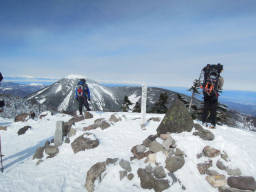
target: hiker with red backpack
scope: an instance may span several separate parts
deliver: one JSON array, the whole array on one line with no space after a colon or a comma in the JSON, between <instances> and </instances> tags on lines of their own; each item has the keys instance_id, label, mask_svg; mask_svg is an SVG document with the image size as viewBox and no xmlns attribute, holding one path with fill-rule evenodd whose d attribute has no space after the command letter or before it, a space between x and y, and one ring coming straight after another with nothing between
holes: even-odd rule
<instances>
[{"instance_id":1,"label":"hiker with red backpack","mask_svg":"<svg viewBox=\"0 0 256 192\"><path fill-rule=\"evenodd\" d=\"M82 114L82 110L83 106L85 106L88 112L89 111L90 111L89 105L88 101L90 101L90 93L87 83L86 85L86 80L84 79L80 79L77 85L75 92L75 98L78 102L79 106L79 112L81 116Z\"/></svg>"},{"instance_id":2,"label":"hiker with red backpack","mask_svg":"<svg viewBox=\"0 0 256 192\"><path fill-rule=\"evenodd\" d=\"M202 88L204 97L204 108L203 112L202 119L203 124L211 123L210 127L215 129L216 123L216 113L218 102L218 100L219 94L222 89L224 83L224 79L220 76L220 74L223 70L223 66L219 62L216 66L216 64L211 65L207 63L207 66L203 68L200 75L200 87ZM203 80L202 82L201 80L202 78Z\"/></svg>"}]
</instances>

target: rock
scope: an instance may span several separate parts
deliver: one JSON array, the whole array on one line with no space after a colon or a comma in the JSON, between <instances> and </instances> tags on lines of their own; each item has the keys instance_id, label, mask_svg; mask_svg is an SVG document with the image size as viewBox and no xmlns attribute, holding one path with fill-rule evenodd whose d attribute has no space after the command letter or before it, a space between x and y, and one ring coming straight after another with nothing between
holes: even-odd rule
<instances>
[{"instance_id":1,"label":"rock","mask_svg":"<svg viewBox=\"0 0 256 192\"><path fill-rule=\"evenodd\" d=\"M101 118L97 119L93 122L97 125L100 126L101 125L104 120L105 122L105 119L104 118Z\"/></svg>"},{"instance_id":2,"label":"rock","mask_svg":"<svg viewBox=\"0 0 256 192\"><path fill-rule=\"evenodd\" d=\"M68 123L72 125L78 122L85 120L84 116L75 116L69 120Z\"/></svg>"},{"instance_id":3,"label":"rock","mask_svg":"<svg viewBox=\"0 0 256 192\"><path fill-rule=\"evenodd\" d=\"M120 177L120 181L125 177L127 176L127 171L126 170L124 171L119 171Z\"/></svg>"},{"instance_id":4,"label":"rock","mask_svg":"<svg viewBox=\"0 0 256 192\"><path fill-rule=\"evenodd\" d=\"M131 174L128 174L127 178L129 178L127 179L131 181L134 177L134 174L130 173Z\"/></svg>"},{"instance_id":5,"label":"rock","mask_svg":"<svg viewBox=\"0 0 256 192\"><path fill-rule=\"evenodd\" d=\"M70 143L70 139L68 138L69 137L65 138L65 143L69 144Z\"/></svg>"},{"instance_id":6,"label":"rock","mask_svg":"<svg viewBox=\"0 0 256 192\"><path fill-rule=\"evenodd\" d=\"M165 151L162 145L156 141L152 141L154 142L151 142L149 146L149 150L153 152L154 153L156 153L160 151Z\"/></svg>"},{"instance_id":7,"label":"rock","mask_svg":"<svg viewBox=\"0 0 256 192\"><path fill-rule=\"evenodd\" d=\"M170 187L169 182L168 180L155 180L154 187L153 187L156 192L161 192L169 188Z\"/></svg>"},{"instance_id":8,"label":"rock","mask_svg":"<svg viewBox=\"0 0 256 192\"><path fill-rule=\"evenodd\" d=\"M131 172L132 169L131 168L130 162L122 159L122 160L119 161L119 163L120 167L121 167L125 170L129 172Z\"/></svg>"},{"instance_id":9,"label":"rock","mask_svg":"<svg viewBox=\"0 0 256 192\"><path fill-rule=\"evenodd\" d=\"M151 136L147 136L149 137L147 138L143 141L143 145L147 147L149 147L150 143L154 141L157 137L157 135L149 135Z\"/></svg>"},{"instance_id":10,"label":"rock","mask_svg":"<svg viewBox=\"0 0 256 192\"><path fill-rule=\"evenodd\" d=\"M229 161L229 159L227 154L224 150L221 154L221 158L226 161Z\"/></svg>"},{"instance_id":11,"label":"rock","mask_svg":"<svg viewBox=\"0 0 256 192\"><path fill-rule=\"evenodd\" d=\"M160 134L160 138L163 140L166 140L170 135L170 133L166 133L164 134Z\"/></svg>"},{"instance_id":12,"label":"rock","mask_svg":"<svg viewBox=\"0 0 256 192\"><path fill-rule=\"evenodd\" d=\"M161 118L159 117L151 117L148 121L160 122L161 120Z\"/></svg>"},{"instance_id":13,"label":"rock","mask_svg":"<svg viewBox=\"0 0 256 192\"><path fill-rule=\"evenodd\" d=\"M145 171L147 170L139 168L137 172L138 175L140 179L140 184L143 189L153 189L154 185L154 181L155 181L153 176L151 175L152 174Z\"/></svg>"},{"instance_id":14,"label":"rock","mask_svg":"<svg viewBox=\"0 0 256 192\"><path fill-rule=\"evenodd\" d=\"M29 114L27 113L23 113L21 114L16 116L15 118L15 122L22 122L26 121L29 117Z\"/></svg>"},{"instance_id":15,"label":"rock","mask_svg":"<svg viewBox=\"0 0 256 192\"><path fill-rule=\"evenodd\" d=\"M50 144L51 143L47 140L45 143L44 148L48 147Z\"/></svg>"},{"instance_id":16,"label":"rock","mask_svg":"<svg viewBox=\"0 0 256 192\"><path fill-rule=\"evenodd\" d=\"M115 164L118 160L118 158L107 158L106 163L106 165L113 164Z\"/></svg>"},{"instance_id":17,"label":"rock","mask_svg":"<svg viewBox=\"0 0 256 192\"><path fill-rule=\"evenodd\" d=\"M219 192L253 192L250 190L242 190L233 188L225 187L220 187L219 190Z\"/></svg>"},{"instance_id":18,"label":"rock","mask_svg":"<svg viewBox=\"0 0 256 192\"><path fill-rule=\"evenodd\" d=\"M165 140L164 139L163 146L166 150L170 150L168 149L173 148L175 147L175 143L176 143L174 139L170 136Z\"/></svg>"},{"instance_id":19,"label":"rock","mask_svg":"<svg viewBox=\"0 0 256 192\"><path fill-rule=\"evenodd\" d=\"M171 177L172 181L172 185L177 182L178 182L178 180L176 176L175 177L174 173L170 172L169 171L168 176Z\"/></svg>"},{"instance_id":20,"label":"rock","mask_svg":"<svg viewBox=\"0 0 256 192\"><path fill-rule=\"evenodd\" d=\"M37 166L43 162L43 160L39 159L36 164L36 166Z\"/></svg>"},{"instance_id":21,"label":"rock","mask_svg":"<svg viewBox=\"0 0 256 192\"><path fill-rule=\"evenodd\" d=\"M213 170L207 169L205 173L210 176L215 176L220 175L217 171Z\"/></svg>"},{"instance_id":22,"label":"rock","mask_svg":"<svg viewBox=\"0 0 256 192\"><path fill-rule=\"evenodd\" d=\"M95 129L99 127L100 126L96 124L92 124L92 125L87 126L89 127L84 127L83 130L85 131L89 131Z\"/></svg>"},{"instance_id":23,"label":"rock","mask_svg":"<svg viewBox=\"0 0 256 192\"><path fill-rule=\"evenodd\" d=\"M207 157L214 158L212 157L217 157L220 153L220 151L216 149L209 146L206 146L203 150L203 154Z\"/></svg>"},{"instance_id":24,"label":"rock","mask_svg":"<svg viewBox=\"0 0 256 192\"><path fill-rule=\"evenodd\" d=\"M98 180L101 181L101 175L106 169L106 163L104 162L100 162L95 164L89 169L89 171L87 173L85 186L88 192L93 192L94 190L94 183L96 179L100 179Z\"/></svg>"},{"instance_id":25,"label":"rock","mask_svg":"<svg viewBox=\"0 0 256 192\"><path fill-rule=\"evenodd\" d=\"M227 168L223 163L222 161L218 160L216 164L217 167L221 170L226 170Z\"/></svg>"},{"instance_id":26,"label":"rock","mask_svg":"<svg viewBox=\"0 0 256 192\"><path fill-rule=\"evenodd\" d=\"M145 169L146 172L151 174L153 171L153 169L151 165L150 164L146 166Z\"/></svg>"},{"instance_id":27,"label":"rock","mask_svg":"<svg viewBox=\"0 0 256 192\"><path fill-rule=\"evenodd\" d=\"M41 119L42 119L48 115L46 114L42 114L38 117Z\"/></svg>"},{"instance_id":28,"label":"rock","mask_svg":"<svg viewBox=\"0 0 256 192\"><path fill-rule=\"evenodd\" d=\"M215 139L213 138L215 138L213 133L211 131L203 129L203 128L202 126L198 124L194 124L194 126L197 131L193 133L193 135L198 136L202 139L205 140L211 141Z\"/></svg>"},{"instance_id":29,"label":"rock","mask_svg":"<svg viewBox=\"0 0 256 192\"><path fill-rule=\"evenodd\" d=\"M166 166L165 168L171 172L174 172L181 168L182 168L185 163L184 157L178 156L172 156L174 157L167 158L165 162L166 162Z\"/></svg>"},{"instance_id":30,"label":"rock","mask_svg":"<svg viewBox=\"0 0 256 192\"><path fill-rule=\"evenodd\" d=\"M121 118L117 118L114 114L112 114L109 120L111 122L117 123L117 122L121 121Z\"/></svg>"},{"instance_id":31,"label":"rock","mask_svg":"<svg viewBox=\"0 0 256 192\"><path fill-rule=\"evenodd\" d=\"M140 153L136 151L136 146L134 146L131 150L131 151L133 154L135 158L139 160L144 158L145 157L146 157L153 152L149 151L148 151L144 153Z\"/></svg>"},{"instance_id":32,"label":"rock","mask_svg":"<svg viewBox=\"0 0 256 192\"><path fill-rule=\"evenodd\" d=\"M76 135L76 130L74 128L70 128L69 132L68 132L67 136L70 138Z\"/></svg>"},{"instance_id":33,"label":"rock","mask_svg":"<svg viewBox=\"0 0 256 192\"><path fill-rule=\"evenodd\" d=\"M64 122L63 127L63 131L62 129L63 135L63 136L67 136L71 128L72 124L69 122Z\"/></svg>"},{"instance_id":34,"label":"rock","mask_svg":"<svg viewBox=\"0 0 256 192\"><path fill-rule=\"evenodd\" d=\"M0 132L1 130L6 131L7 129L7 127L5 126L0 126Z\"/></svg>"},{"instance_id":35,"label":"rock","mask_svg":"<svg viewBox=\"0 0 256 192\"><path fill-rule=\"evenodd\" d=\"M76 153L80 151L85 151L86 149L90 149L95 148L99 145L99 141L94 134L90 133L86 133L82 135L77 138L71 143L71 147L72 147L74 153Z\"/></svg>"},{"instance_id":36,"label":"rock","mask_svg":"<svg viewBox=\"0 0 256 192\"><path fill-rule=\"evenodd\" d=\"M136 145L136 151L139 153L144 153L146 151L146 147L143 145Z\"/></svg>"},{"instance_id":37,"label":"rock","mask_svg":"<svg viewBox=\"0 0 256 192\"><path fill-rule=\"evenodd\" d=\"M166 175L164 168L162 166L158 166L156 167L155 167L153 172L155 177L159 179L161 179L167 176Z\"/></svg>"},{"instance_id":38,"label":"rock","mask_svg":"<svg viewBox=\"0 0 256 192\"><path fill-rule=\"evenodd\" d=\"M203 158L203 153L199 153L198 155L197 153L197 157L199 160L202 156Z\"/></svg>"},{"instance_id":39,"label":"rock","mask_svg":"<svg viewBox=\"0 0 256 192\"><path fill-rule=\"evenodd\" d=\"M148 155L146 162L154 164L156 163L156 153L152 153Z\"/></svg>"},{"instance_id":40,"label":"rock","mask_svg":"<svg viewBox=\"0 0 256 192\"><path fill-rule=\"evenodd\" d=\"M94 117L93 116L90 112L86 111L84 115L85 120L86 119L90 119Z\"/></svg>"},{"instance_id":41,"label":"rock","mask_svg":"<svg viewBox=\"0 0 256 192\"><path fill-rule=\"evenodd\" d=\"M34 155L33 156L33 160L36 159L42 159L43 157L44 147L41 147L37 148L37 149Z\"/></svg>"},{"instance_id":42,"label":"rock","mask_svg":"<svg viewBox=\"0 0 256 192\"><path fill-rule=\"evenodd\" d=\"M226 179L224 175L219 175L215 176L206 176L206 179L211 186L215 188L222 187L226 185L227 183Z\"/></svg>"},{"instance_id":43,"label":"rock","mask_svg":"<svg viewBox=\"0 0 256 192\"><path fill-rule=\"evenodd\" d=\"M101 129L103 130L109 128L111 126L108 122L104 121L103 121L100 126Z\"/></svg>"},{"instance_id":44,"label":"rock","mask_svg":"<svg viewBox=\"0 0 256 192\"><path fill-rule=\"evenodd\" d=\"M24 126L23 128L19 129L17 133L18 135L22 135L26 133L27 130L33 128L30 126Z\"/></svg>"},{"instance_id":45,"label":"rock","mask_svg":"<svg viewBox=\"0 0 256 192\"><path fill-rule=\"evenodd\" d=\"M64 122L62 121L57 121L56 124L56 128L54 138L54 142L55 146L59 146L62 145L63 139L63 134Z\"/></svg>"},{"instance_id":46,"label":"rock","mask_svg":"<svg viewBox=\"0 0 256 192\"><path fill-rule=\"evenodd\" d=\"M184 152L178 148L176 148L175 155L176 156L184 156Z\"/></svg>"},{"instance_id":47,"label":"rock","mask_svg":"<svg viewBox=\"0 0 256 192\"><path fill-rule=\"evenodd\" d=\"M244 190L252 190L252 191L256 190L256 183L254 178L252 177L245 176L242 176L238 177L229 177L227 183L228 181L228 185L233 188Z\"/></svg>"},{"instance_id":48,"label":"rock","mask_svg":"<svg viewBox=\"0 0 256 192\"><path fill-rule=\"evenodd\" d=\"M56 146L51 146L51 145L45 148L45 153L51 157L57 156L56 155L59 151L58 147Z\"/></svg>"},{"instance_id":49,"label":"rock","mask_svg":"<svg viewBox=\"0 0 256 192\"><path fill-rule=\"evenodd\" d=\"M178 99L176 99L174 103L172 105L168 110L163 120L157 129L157 131L158 135L163 134L168 132L173 133L180 133L185 131L189 131L189 133L192 129L194 124L192 118L190 114L183 103Z\"/></svg>"},{"instance_id":50,"label":"rock","mask_svg":"<svg viewBox=\"0 0 256 192\"><path fill-rule=\"evenodd\" d=\"M235 169L233 169L227 168L226 170L228 174L228 175L233 176L241 176L242 174L240 169L239 168Z\"/></svg>"},{"instance_id":51,"label":"rock","mask_svg":"<svg viewBox=\"0 0 256 192\"><path fill-rule=\"evenodd\" d=\"M208 168L212 167L212 162L210 159L210 161L202 163L197 164L197 168L198 168L200 174L206 174L206 172L208 169Z\"/></svg>"}]
</instances>

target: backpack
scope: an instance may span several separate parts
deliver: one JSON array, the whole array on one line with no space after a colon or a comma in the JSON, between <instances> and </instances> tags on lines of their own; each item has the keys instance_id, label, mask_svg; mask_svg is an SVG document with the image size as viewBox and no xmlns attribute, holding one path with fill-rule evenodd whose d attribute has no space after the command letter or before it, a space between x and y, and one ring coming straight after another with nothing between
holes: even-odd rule
<instances>
[{"instance_id":1,"label":"backpack","mask_svg":"<svg viewBox=\"0 0 256 192\"><path fill-rule=\"evenodd\" d=\"M219 64L215 65L211 65L209 64L203 69L204 73L204 79L202 87L204 93L208 95L209 96L214 96L214 95L218 96L219 88L219 82L220 74L223 68L223 66Z\"/></svg>"},{"instance_id":2,"label":"backpack","mask_svg":"<svg viewBox=\"0 0 256 192\"><path fill-rule=\"evenodd\" d=\"M78 85L77 88L77 96L79 97L84 96L84 86L82 85Z\"/></svg>"}]
</instances>

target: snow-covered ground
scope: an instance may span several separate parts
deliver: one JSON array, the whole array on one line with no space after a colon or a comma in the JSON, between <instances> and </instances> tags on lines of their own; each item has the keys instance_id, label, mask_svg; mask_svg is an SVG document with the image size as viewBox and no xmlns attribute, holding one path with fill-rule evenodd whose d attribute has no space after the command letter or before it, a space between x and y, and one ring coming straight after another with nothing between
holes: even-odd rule
<instances>
[{"instance_id":1,"label":"snow-covered ground","mask_svg":"<svg viewBox=\"0 0 256 192\"><path fill-rule=\"evenodd\" d=\"M141 121L139 113L116 113L116 115L122 118L122 121L116 123L107 129L101 130L100 128L90 131L96 135L100 142L97 148L74 154L70 144L65 143L59 147L59 153L55 158L45 159L41 164L36 165L37 160L32 160L32 156L37 148L44 145L45 141L52 139L55 131L56 121L67 121L72 117L64 114L49 115L42 119L16 123L11 120L5 119L0 119L2 125L8 125L7 131L0 131L1 138L2 142L3 162L5 168L4 173L0 173L0 192L50 192L54 191L71 192L87 191L84 186L87 172L94 163L105 161L108 158L116 158L129 160L132 155L131 148L137 144L141 144L144 139L150 135L156 134L156 130L160 122L150 121L147 125L147 130L140 129ZM199 137L192 135L192 132L171 135L176 141L178 147L184 151L186 155L184 167L176 172L175 174L185 186L187 192L217 192L217 189L212 188L206 181L204 176L200 175L195 164L205 161L204 157L197 159L196 155L207 145L226 151L229 156L233 168L240 168L243 175L253 176L256 179L256 165L255 161L256 157L256 133L224 126L217 126L217 129L211 130L215 136L214 141L203 141ZM124 178L120 183L118 170L114 167L108 174L99 186L96 186L95 191L102 192L119 192L142 191L142 189L137 187L140 183L137 174L137 169L132 170L135 176L131 182ZM76 135L71 138L71 142L83 133L82 128L92 124L95 119L102 118L108 119L114 113L92 112L94 118L76 123L74 127L77 131ZM29 125L33 128L23 135L18 136L17 131L25 125ZM138 168L146 165L143 160L141 161L136 160L132 162L132 167ZM147 114L147 120L151 117L158 117L163 118L164 115L154 114ZM174 186L165 191L179 191L179 186ZM160 151L157 155L161 162L161 155ZM221 173L226 174L225 172L218 171ZM214 159L214 167L216 160Z\"/></svg>"}]
</instances>

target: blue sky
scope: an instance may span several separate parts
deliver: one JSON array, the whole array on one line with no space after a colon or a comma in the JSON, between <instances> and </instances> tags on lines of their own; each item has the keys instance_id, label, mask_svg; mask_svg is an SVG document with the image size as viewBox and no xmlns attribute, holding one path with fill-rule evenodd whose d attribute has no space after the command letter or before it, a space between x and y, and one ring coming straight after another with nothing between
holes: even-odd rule
<instances>
[{"instance_id":1,"label":"blue sky","mask_svg":"<svg viewBox=\"0 0 256 192\"><path fill-rule=\"evenodd\" d=\"M155 86L190 86L194 79L198 77L202 67L208 63L215 63L220 62L225 65L223 75L225 80L224 89L256 91L256 67L255 63L256 43L256 0L196 0L192 1L178 0L96 0L0 0L0 71L7 76L22 76L26 75L40 77L60 78L70 74L82 74L96 80L120 83L126 82L137 83L145 83Z\"/></svg>"}]
</instances>

